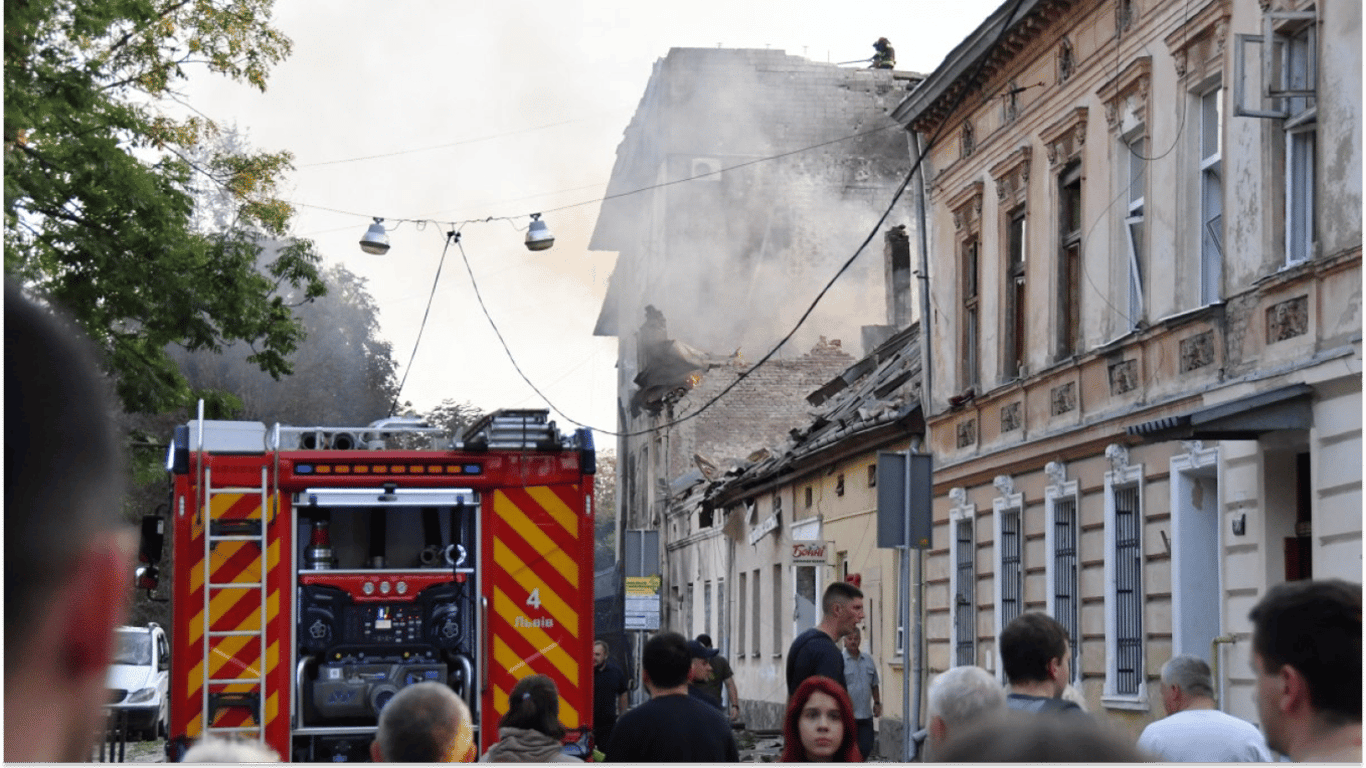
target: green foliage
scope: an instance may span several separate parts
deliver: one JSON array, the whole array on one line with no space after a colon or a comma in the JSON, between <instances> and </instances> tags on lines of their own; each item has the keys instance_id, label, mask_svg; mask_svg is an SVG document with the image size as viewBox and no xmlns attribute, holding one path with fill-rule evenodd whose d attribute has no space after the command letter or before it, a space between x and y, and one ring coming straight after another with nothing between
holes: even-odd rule
<instances>
[{"instance_id":1,"label":"green foliage","mask_svg":"<svg viewBox=\"0 0 1366 768\"><path fill-rule=\"evenodd\" d=\"M256 355L249 345L240 341L217 352L170 349L169 354L180 366L189 382L203 392L228 393L206 401L206 418L234 418L301 426L363 426L387 415L396 387L391 345L379 335L378 309L363 279L338 264L321 275L328 292L324 297L302 303L296 310L305 335L292 358L294 373L279 381L247 364ZM267 247L264 261L269 261L271 247Z\"/></svg>"},{"instance_id":2,"label":"green foliage","mask_svg":"<svg viewBox=\"0 0 1366 768\"><path fill-rule=\"evenodd\" d=\"M177 92L195 66L264 89L267 72L290 52L290 41L269 25L273 0L31 0L5 3L4 80L5 269L32 294L66 307L103 350L124 407L133 412L159 412L192 403L194 394L166 350L171 345L214 352L239 339L252 347L248 360L276 379L292 371L290 359L304 337L290 303L316 298L325 292L312 242L286 237L292 208L276 196L277 179L290 168L291 154L200 149L220 132L211 119L174 115ZM232 219L211 232L194 228L196 182L206 178L232 200ZM256 268L268 239L281 242L262 271Z\"/></svg>"}]
</instances>

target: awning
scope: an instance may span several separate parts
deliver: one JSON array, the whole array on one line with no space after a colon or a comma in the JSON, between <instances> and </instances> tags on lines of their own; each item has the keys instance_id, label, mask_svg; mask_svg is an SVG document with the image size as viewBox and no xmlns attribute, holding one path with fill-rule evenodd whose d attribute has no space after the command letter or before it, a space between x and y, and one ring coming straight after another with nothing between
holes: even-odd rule
<instances>
[{"instance_id":1,"label":"awning","mask_svg":"<svg viewBox=\"0 0 1366 768\"><path fill-rule=\"evenodd\" d=\"M1295 384L1197 410L1187 414L1160 418L1132 426L1127 429L1128 434L1142 437L1147 443L1181 439L1226 440L1251 440L1273 430L1305 429L1311 426L1313 387L1307 384Z\"/></svg>"}]
</instances>

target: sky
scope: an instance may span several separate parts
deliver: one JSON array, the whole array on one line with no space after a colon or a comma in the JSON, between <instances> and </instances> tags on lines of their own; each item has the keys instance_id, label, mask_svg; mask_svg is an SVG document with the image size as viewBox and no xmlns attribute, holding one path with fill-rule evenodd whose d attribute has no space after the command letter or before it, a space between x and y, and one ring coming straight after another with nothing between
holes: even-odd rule
<instances>
[{"instance_id":1,"label":"sky","mask_svg":"<svg viewBox=\"0 0 1366 768\"><path fill-rule=\"evenodd\" d=\"M999 5L999 0L870 0L847 4L810 0L705 0L657 5L613 0L564 0L511 3L476 0L402 0L385 4L352 0L283 0L276 4L274 25L293 40L293 54L273 70L265 94L203 74L192 78L188 102L217 121L238 127L254 150L293 152L295 169L284 179L280 194L296 206L294 234L314 240L327 265L340 264L365 279L380 309L381 332L391 343L404 385L401 397L423 412L447 398L485 409L552 407L561 430L591 425L600 448L614 445L616 339L591 335L617 254L586 250L619 144L655 65L673 47L773 48L816 61L838 63L869 58L875 39L887 36L897 52L897 69L929 73ZM385 218L392 247L384 257L363 254L357 244L373 217ZM557 240L550 250L531 252L523 246L529 214L539 211ZM511 355L506 352L476 299L474 284ZM446 248L448 230L460 230L459 245Z\"/></svg>"}]
</instances>

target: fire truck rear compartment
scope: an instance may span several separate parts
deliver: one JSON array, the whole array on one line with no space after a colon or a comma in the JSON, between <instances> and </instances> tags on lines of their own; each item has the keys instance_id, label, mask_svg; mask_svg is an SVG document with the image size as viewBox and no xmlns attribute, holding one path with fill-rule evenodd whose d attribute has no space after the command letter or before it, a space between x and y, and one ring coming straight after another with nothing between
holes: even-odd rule
<instances>
[{"instance_id":1,"label":"fire truck rear compartment","mask_svg":"<svg viewBox=\"0 0 1366 768\"><path fill-rule=\"evenodd\" d=\"M356 759L369 740L364 731L376 727L380 710L402 687L429 680L449 685L477 711L478 702L472 688L476 612L477 497L469 491L444 492L444 498L471 502L439 506L420 503L434 496L381 488L366 494L350 489L311 489L294 495L296 560L299 564L296 617L298 720L293 745L296 760Z\"/></svg>"}]
</instances>

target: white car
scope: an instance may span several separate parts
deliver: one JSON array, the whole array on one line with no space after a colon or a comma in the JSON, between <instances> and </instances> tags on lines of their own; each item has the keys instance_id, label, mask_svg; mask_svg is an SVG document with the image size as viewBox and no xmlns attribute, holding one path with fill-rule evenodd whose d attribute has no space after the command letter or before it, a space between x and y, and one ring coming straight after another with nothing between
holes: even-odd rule
<instances>
[{"instance_id":1,"label":"white car","mask_svg":"<svg viewBox=\"0 0 1366 768\"><path fill-rule=\"evenodd\" d=\"M106 685L109 690L108 707L112 714L126 712L129 735L143 733L149 738L163 738L167 735L170 655L166 634L158 624L152 623L144 627L123 626L117 629L115 646Z\"/></svg>"}]
</instances>

